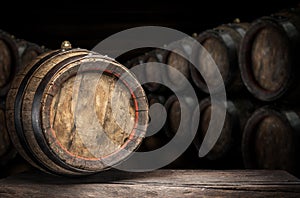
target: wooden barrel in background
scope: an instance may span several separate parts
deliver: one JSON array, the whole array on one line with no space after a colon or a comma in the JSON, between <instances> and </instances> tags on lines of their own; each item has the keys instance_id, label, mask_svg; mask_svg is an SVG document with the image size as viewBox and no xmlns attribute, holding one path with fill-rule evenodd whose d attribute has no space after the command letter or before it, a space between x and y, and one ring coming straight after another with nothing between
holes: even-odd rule
<instances>
[{"instance_id":1,"label":"wooden barrel in background","mask_svg":"<svg viewBox=\"0 0 300 198\"><path fill-rule=\"evenodd\" d=\"M45 46L40 46L34 43L27 41L23 39L17 39L16 41L18 48L18 53L20 58L21 66L24 67L27 65L34 59L39 55L49 50L44 47Z\"/></svg>"},{"instance_id":2,"label":"wooden barrel in background","mask_svg":"<svg viewBox=\"0 0 300 198\"><path fill-rule=\"evenodd\" d=\"M109 168L114 165L123 161L139 146L145 134L148 117L148 108L146 96L141 86L129 71L123 66L112 59L84 49L70 49L69 43L65 42L61 50L50 51L41 55L29 64L15 77L8 95L6 107L7 126L12 141L19 153L32 165L46 172L58 175L83 175L95 173ZM125 75L124 79L121 75Z\"/></svg>"},{"instance_id":3,"label":"wooden barrel in background","mask_svg":"<svg viewBox=\"0 0 300 198\"><path fill-rule=\"evenodd\" d=\"M299 134L300 130L299 125L300 127L299 111L297 111L292 108L287 108L271 106L263 106L255 111L248 120L244 129L242 143L243 160L246 168L261 169L282 169L299 176L300 170L299 165L299 146L300 138Z\"/></svg>"},{"instance_id":4,"label":"wooden barrel in background","mask_svg":"<svg viewBox=\"0 0 300 198\"><path fill-rule=\"evenodd\" d=\"M190 63L188 59L184 58L184 56L190 58L192 52L193 44L193 43L190 38L184 38L184 39L177 41L175 45L170 44L170 47L171 46L169 51L164 57L163 63L169 66L170 67L166 68L163 80L172 86L174 90L178 91L182 91L186 88L187 84L190 79ZM172 72L171 68L173 68L177 70L182 75ZM183 79L184 78L188 81L184 81Z\"/></svg>"},{"instance_id":5,"label":"wooden barrel in background","mask_svg":"<svg viewBox=\"0 0 300 198\"><path fill-rule=\"evenodd\" d=\"M34 43L24 40L25 39L16 38L12 35L0 29L0 97L5 97L9 89L10 84L12 80L18 71L29 63L37 56L45 52L46 50L45 48Z\"/></svg>"},{"instance_id":6,"label":"wooden barrel in background","mask_svg":"<svg viewBox=\"0 0 300 198\"><path fill-rule=\"evenodd\" d=\"M4 166L10 162L15 156L16 155L16 151L10 140L10 138L7 130L6 123L5 109L4 102L2 99L0 102L0 167Z\"/></svg>"},{"instance_id":7,"label":"wooden barrel in background","mask_svg":"<svg viewBox=\"0 0 300 198\"><path fill-rule=\"evenodd\" d=\"M210 166L218 167L237 168L243 168L242 156L241 151L241 141L242 137L243 129L247 120L252 114L256 109L258 105L257 101L252 101L247 98L233 98L227 100L226 105L226 115L222 131L216 143L212 149L205 157L207 159L211 162ZM211 111L212 107L209 96L200 101L199 107L200 109L200 117L198 129L197 134L193 142L197 150L199 151L200 147L207 132L208 128L211 118ZM221 111L221 107L216 104L216 112Z\"/></svg>"},{"instance_id":8,"label":"wooden barrel in background","mask_svg":"<svg viewBox=\"0 0 300 198\"><path fill-rule=\"evenodd\" d=\"M286 100L291 101L299 99L300 95L299 77L300 71L299 67L300 43L300 14L299 9L281 12L268 16L259 18L252 23L241 43L241 48L239 56L239 64L243 81L250 92L259 99L265 101L272 101L283 98Z\"/></svg>"},{"instance_id":9,"label":"wooden barrel in background","mask_svg":"<svg viewBox=\"0 0 300 198\"><path fill-rule=\"evenodd\" d=\"M2 97L6 95L9 89L10 83L12 80L16 72L20 65L20 60L19 58L17 44L15 39L14 36L4 31L0 30L0 98L2 95Z\"/></svg>"},{"instance_id":10,"label":"wooden barrel in background","mask_svg":"<svg viewBox=\"0 0 300 198\"><path fill-rule=\"evenodd\" d=\"M240 74L238 63L238 58L239 48L241 40L244 36L249 26L249 23L240 23L236 22L236 23L223 24L213 29L207 30L198 35L196 39L200 42L204 49L194 46L192 54L192 58L206 75L210 83L216 87L214 92L218 91L218 87L220 86L216 80L214 66L211 64L216 64L223 79L225 87L227 92L236 92L240 90L244 87ZM191 77L196 86L205 93L209 93L206 83L200 72L195 68L192 64L190 68L191 72Z\"/></svg>"},{"instance_id":11,"label":"wooden barrel in background","mask_svg":"<svg viewBox=\"0 0 300 198\"><path fill-rule=\"evenodd\" d=\"M169 96L164 105L167 112L167 118L165 126L164 125L166 135L170 138L173 138L175 134L176 134L180 124L182 126L186 132L187 133L189 133L190 127L190 122L192 118L194 109L196 106L198 101L195 101L191 98L187 96L183 97L183 101L184 102L180 103L176 95L173 95ZM181 120L181 116L183 108L186 115L182 115L184 119L184 121Z\"/></svg>"},{"instance_id":12,"label":"wooden barrel in background","mask_svg":"<svg viewBox=\"0 0 300 198\"><path fill-rule=\"evenodd\" d=\"M127 62L123 65L129 69L133 67L144 63L144 59L143 56L140 56L136 57L127 61Z\"/></svg>"},{"instance_id":13,"label":"wooden barrel in background","mask_svg":"<svg viewBox=\"0 0 300 198\"><path fill-rule=\"evenodd\" d=\"M167 99L164 105L167 112L167 118L164 127L164 131L167 138L168 142L178 133L179 126L181 125L183 131L182 131L185 135L190 136L191 121L193 116L193 111L196 106L198 101L193 100L187 96L183 98L183 102L180 103L176 95L170 95ZM199 159L197 155L195 147L191 144L187 150L178 158L165 168L194 168L199 167ZM180 135L176 138L184 139ZM181 114L184 119L181 119ZM185 113L182 114L183 109Z\"/></svg>"},{"instance_id":14,"label":"wooden barrel in background","mask_svg":"<svg viewBox=\"0 0 300 198\"><path fill-rule=\"evenodd\" d=\"M150 92L160 93L167 92L167 88L160 83L152 82L151 83L149 79L157 79L157 81L163 82L163 79L165 74L165 70L161 71L160 71L156 69L156 64L154 63L163 63L164 59L165 61L165 56L167 55L167 51L160 49L155 49L157 50L149 51L151 52L145 54L144 63L147 63L147 66L145 68L145 78L147 83L143 85L145 88L146 89Z\"/></svg>"},{"instance_id":15,"label":"wooden barrel in background","mask_svg":"<svg viewBox=\"0 0 300 198\"><path fill-rule=\"evenodd\" d=\"M168 140L165 134L163 126L160 130L156 131L156 133L150 136L145 137L138 151L146 152L148 151L152 151L162 147L163 146L168 142ZM151 106L155 104L159 104L163 106L165 103L166 99L164 96L156 94L151 93L147 95L149 109ZM152 115L153 117L150 117L150 124L152 120L153 121L155 122L158 120L154 120L160 115L154 114L156 115ZM148 127L147 131L148 130L153 127ZM151 116L151 112L149 112L150 116ZM151 123L154 124L156 123Z\"/></svg>"}]
</instances>

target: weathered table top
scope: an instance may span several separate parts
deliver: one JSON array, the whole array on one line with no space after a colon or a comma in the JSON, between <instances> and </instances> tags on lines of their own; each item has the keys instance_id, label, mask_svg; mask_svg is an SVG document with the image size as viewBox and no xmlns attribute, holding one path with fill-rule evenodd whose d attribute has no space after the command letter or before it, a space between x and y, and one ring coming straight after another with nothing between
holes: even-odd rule
<instances>
[{"instance_id":1,"label":"weathered table top","mask_svg":"<svg viewBox=\"0 0 300 198\"><path fill-rule=\"evenodd\" d=\"M139 173L122 172L114 170L110 170L95 175L84 178L64 178L48 175L38 172L28 172L13 176L0 180L0 197L73 197L168 197L247 197L300 197L300 180L285 171L255 170L239 170L227 171L205 170L159 170L151 172Z\"/></svg>"}]
</instances>

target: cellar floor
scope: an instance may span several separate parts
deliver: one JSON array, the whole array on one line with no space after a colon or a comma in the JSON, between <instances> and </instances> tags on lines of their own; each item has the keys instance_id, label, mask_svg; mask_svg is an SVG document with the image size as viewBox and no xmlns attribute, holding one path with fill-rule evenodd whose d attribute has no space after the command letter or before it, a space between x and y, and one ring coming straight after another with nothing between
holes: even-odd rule
<instances>
[{"instance_id":1,"label":"cellar floor","mask_svg":"<svg viewBox=\"0 0 300 198\"><path fill-rule=\"evenodd\" d=\"M40 172L34 171L25 172L0 180L0 197L98 197L194 197L300 197L300 180L287 172L278 170L227 170L223 171L217 170L175 170L163 169L150 172L137 173L125 172L114 170L108 170L92 176L81 178L63 178L44 174Z\"/></svg>"}]
</instances>

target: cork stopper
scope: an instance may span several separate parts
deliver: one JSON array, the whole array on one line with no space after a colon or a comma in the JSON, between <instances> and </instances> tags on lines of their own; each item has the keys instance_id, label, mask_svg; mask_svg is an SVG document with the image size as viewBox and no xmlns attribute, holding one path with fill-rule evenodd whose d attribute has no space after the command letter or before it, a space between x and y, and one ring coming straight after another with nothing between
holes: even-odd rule
<instances>
[{"instance_id":1,"label":"cork stopper","mask_svg":"<svg viewBox=\"0 0 300 198\"><path fill-rule=\"evenodd\" d=\"M71 49L72 47L71 43L68 41L63 41L61 45L61 49L66 50L67 49Z\"/></svg>"}]
</instances>

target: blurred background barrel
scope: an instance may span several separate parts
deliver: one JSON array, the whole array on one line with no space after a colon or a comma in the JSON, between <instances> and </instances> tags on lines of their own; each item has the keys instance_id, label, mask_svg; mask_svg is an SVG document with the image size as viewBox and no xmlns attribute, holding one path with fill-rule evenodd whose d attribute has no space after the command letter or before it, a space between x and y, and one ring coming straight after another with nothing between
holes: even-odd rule
<instances>
[{"instance_id":1,"label":"blurred background barrel","mask_svg":"<svg viewBox=\"0 0 300 198\"><path fill-rule=\"evenodd\" d=\"M167 71L163 70L163 71L157 69L157 65L154 63L163 63L164 59L165 61L165 56L167 55L167 51L160 49L156 49L151 51L150 52L145 54L144 63L147 63L147 66L145 68L145 78L147 83L143 85L149 92L160 93L164 94L167 92L167 88L166 87L162 85L165 73ZM159 82L150 82L150 79L155 79Z\"/></svg>"},{"instance_id":2,"label":"blurred background barrel","mask_svg":"<svg viewBox=\"0 0 300 198\"><path fill-rule=\"evenodd\" d=\"M14 36L4 31L0 30L0 96L4 96L6 95L9 88L11 82L16 72L20 65L20 61L19 57L17 44L15 39Z\"/></svg>"},{"instance_id":3,"label":"blurred background barrel","mask_svg":"<svg viewBox=\"0 0 300 198\"><path fill-rule=\"evenodd\" d=\"M53 50L39 56L26 67L15 77L7 98L6 110L7 126L12 142L22 157L35 167L46 172L58 175L85 175L101 171L121 162L131 154L140 144L145 134L148 117L148 106L146 96L141 86L129 71L123 66L112 59L84 49L71 49L69 42L64 42L61 50ZM123 75L122 81L117 80ZM94 85L95 89L90 88Z\"/></svg>"},{"instance_id":4,"label":"blurred background barrel","mask_svg":"<svg viewBox=\"0 0 300 198\"><path fill-rule=\"evenodd\" d=\"M240 74L238 63L238 56L241 39L243 38L249 26L249 23L240 23L238 18L235 23L230 23L221 25L215 28L207 30L198 35L196 39L199 41L202 46L200 49L199 46L194 46L192 54L192 58L197 65L196 66L200 67L210 81L210 83L216 87L213 91L216 92L219 86L219 82L215 82L215 73L218 67L220 73L223 79L225 87L227 92L235 92L241 90L244 86ZM196 86L205 93L209 93L206 83L199 71L192 64L190 68L191 72L191 77ZM216 68L211 64L215 64L217 68Z\"/></svg>"},{"instance_id":5,"label":"blurred background barrel","mask_svg":"<svg viewBox=\"0 0 300 198\"><path fill-rule=\"evenodd\" d=\"M239 62L242 78L249 91L257 98L264 101L272 101L283 98L288 101L296 101L300 96L299 76L300 72L299 66L300 46L300 15L299 9L293 9L282 12L279 12L272 15L259 18L252 23L241 43L241 48L239 56Z\"/></svg>"},{"instance_id":6,"label":"blurred background barrel","mask_svg":"<svg viewBox=\"0 0 300 198\"><path fill-rule=\"evenodd\" d=\"M182 102L179 101L176 95L170 95L167 99L164 105L167 112L167 116L164 127L164 131L167 138L168 142L171 141L174 136L177 135L177 137L183 141L187 139L182 136L191 136L191 123L193 115L193 112L197 105L197 101L194 101L191 97L187 96L182 96ZM194 168L199 167L200 161L201 161L198 157L195 147L191 144L184 153L173 162L165 168Z\"/></svg>"},{"instance_id":7,"label":"blurred background barrel","mask_svg":"<svg viewBox=\"0 0 300 198\"><path fill-rule=\"evenodd\" d=\"M243 160L246 168L261 169L282 169L298 176L300 172L299 159L300 138L299 134L300 130L299 125L300 127L299 111L292 108L285 107L263 106L255 111L248 120L244 129L242 143Z\"/></svg>"},{"instance_id":8,"label":"blurred background barrel","mask_svg":"<svg viewBox=\"0 0 300 198\"><path fill-rule=\"evenodd\" d=\"M6 124L6 120L4 103L5 102L1 101L0 106L0 166L1 168L6 165L14 158L16 154L16 150L15 150L13 145L11 142L7 129Z\"/></svg>"},{"instance_id":9,"label":"blurred background barrel","mask_svg":"<svg viewBox=\"0 0 300 198\"><path fill-rule=\"evenodd\" d=\"M208 161L208 167L212 167L219 168L223 167L232 168L243 168L243 165L241 149L241 144L243 129L247 120L252 114L256 109L258 105L259 105L257 101L252 101L247 98L233 98L226 101L226 115L222 131L216 143L212 149L205 157ZM200 101L200 118L199 122L198 131L195 138L193 142L198 152L202 144L204 138L207 132L209 124L211 120L211 113L212 105L209 96ZM220 112L222 107L216 103L215 108L216 108L216 112Z\"/></svg>"},{"instance_id":10,"label":"blurred background barrel","mask_svg":"<svg viewBox=\"0 0 300 198\"><path fill-rule=\"evenodd\" d=\"M129 69L133 67L144 63L144 60L143 56L137 56L137 57L127 60L125 64L124 62L124 66L125 66Z\"/></svg>"},{"instance_id":11,"label":"blurred background barrel","mask_svg":"<svg viewBox=\"0 0 300 198\"><path fill-rule=\"evenodd\" d=\"M149 114L150 117L149 122L150 122L147 129L147 134L146 132L147 137L145 137L141 145L138 150L143 152L152 151L162 147L170 140L166 137L165 131L164 133L163 123L164 125L162 118L164 116L164 112L160 112L164 109L157 107L159 108L154 108L154 112L151 112L152 105L162 105L159 107L163 107L164 103L165 105L166 99L164 96L156 94L151 93L147 95L148 103L150 109Z\"/></svg>"},{"instance_id":12,"label":"blurred background barrel","mask_svg":"<svg viewBox=\"0 0 300 198\"><path fill-rule=\"evenodd\" d=\"M16 40L18 48L18 53L20 58L21 66L24 67L27 65L34 59L39 55L47 51L49 51L49 49L45 49L45 47L44 46L40 46L35 43L30 42L23 39L18 39Z\"/></svg>"},{"instance_id":13,"label":"blurred background barrel","mask_svg":"<svg viewBox=\"0 0 300 198\"><path fill-rule=\"evenodd\" d=\"M191 100L193 99L188 96L181 96L183 97L183 101L181 103L178 99L176 95L172 95L166 100L165 105L164 104L168 116L164 128L165 126L165 131L166 135L170 138L174 137L178 130L180 125L181 125L182 129L188 133L189 133L190 129L190 122L193 116L193 111L196 106L197 102L198 101ZM185 112L184 116L181 112ZM184 120L180 119L184 117Z\"/></svg>"},{"instance_id":14,"label":"blurred background barrel","mask_svg":"<svg viewBox=\"0 0 300 198\"><path fill-rule=\"evenodd\" d=\"M5 97L9 89L10 84L18 71L29 63L37 56L46 51L45 48L34 43L27 41L23 39L17 38L7 32L0 30L0 97Z\"/></svg>"},{"instance_id":15,"label":"blurred background barrel","mask_svg":"<svg viewBox=\"0 0 300 198\"><path fill-rule=\"evenodd\" d=\"M193 41L189 38L184 38L172 44L171 45L170 43L168 47L169 51L164 57L163 63L169 66L166 68L163 80L164 80L164 83L168 83L170 88L173 87L173 90L179 91L183 91L187 86L188 81L191 79L190 76L190 62L189 60L191 56L193 45ZM174 72L173 69L177 69L177 72ZM185 78L186 80L183 79Z\"/></svg>"}]
</instances>

